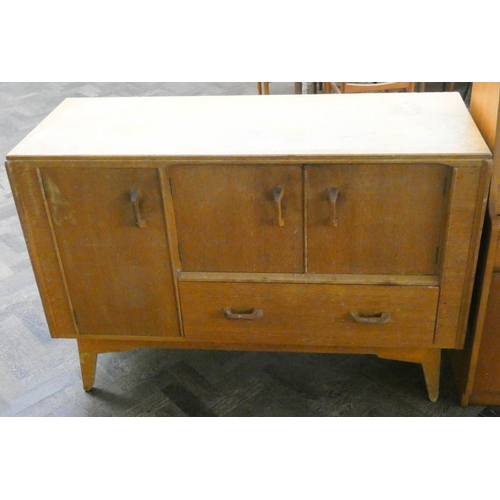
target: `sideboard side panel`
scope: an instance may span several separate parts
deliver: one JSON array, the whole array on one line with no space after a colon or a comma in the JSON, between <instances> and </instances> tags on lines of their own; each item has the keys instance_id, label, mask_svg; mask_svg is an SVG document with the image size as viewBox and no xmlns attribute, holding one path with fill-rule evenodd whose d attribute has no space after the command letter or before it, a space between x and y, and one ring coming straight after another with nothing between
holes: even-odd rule
<instances>
[{"instance_id":1,"label":"sideboard side panel","mask_svg":"<svg viewBox=\"0 0 500 500\"><path fill-rule=\"evenodd\" d=\"M441 264L441 289L436 328L435 343L438 347L449 348L462 348L465 334L472 291L473 277L477 260L479 241L479 233L481 229L486 206L488 182L491 166L490 162L485 162L481 168L455 168L450 185L451 192L446 226L442 244L445 251L444 258Z\"/></svg>"},{"instance_id":2,"label":"sideboard side panel","mask_svg":"<svg viewBox=\"0 0 500 500\"><path fill-rule=\"evenodd\" d=\"M21 162L7 162L6 167L21 225L25 239L51 336L55 338L71 338L78 334L63 276L57 256L57 250L51 235L50 223L46 211L42 192L36 168L27 166Z\"/></svg>"}]
</instances>

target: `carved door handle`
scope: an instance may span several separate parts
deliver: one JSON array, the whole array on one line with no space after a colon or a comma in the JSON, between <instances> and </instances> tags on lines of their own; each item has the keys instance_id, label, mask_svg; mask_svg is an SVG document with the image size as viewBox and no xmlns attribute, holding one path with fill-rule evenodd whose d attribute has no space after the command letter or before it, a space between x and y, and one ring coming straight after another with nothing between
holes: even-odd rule
<instances>
[{"instance_id":1,"label":"carved door handle","mask_svg":"<svg viewBox=\"0 0 500 500\"><path fill-rule=\"evenodd\" d=\"M142 197L142 192L136 188L130 189L130 199L132 203L136 220L136 225L141 228L143 228L146 226L146 222L142 215L139 203Z\"/></svg>"},{"instance_id":2,"label":"carved door handle","mask_svg":"<svg viewBox=\"0 0 500 500\"><path fill-rule=\"evenodd\" d=\"M391 312L382 312L377 314L369 315L364 315L356 311L351 311L350 314L353 319L358 323L365 324L382 325L387 324L390 320L391 316Z\"/></svg>"},{"instance_id":3,"label":"carved door handle","mask_svg":"<svg viewBox=\"0 0 500 500\"><path fill-rule=\"evenodd\" d=\"M225 317L230 320L253 320L257 319L262 318L263 314L263 309L254 308L250 310L246 311L236 312L232 308L226 307L222 309Z\"/></svg>"},{"instance_id":4,"label":"carved door handle","mask_svg":"<svg viewBox=\"0 0 500 500\"><path fill-rule=\"evenodd\" d=\"M284 189L281 187L275 187L273 190L274 201L276 205L277 212L278 226L283 227L285 223L283 218L282 211L282 201L284 194Z\"/></svg>"},{"instance_id":5,"label":"carved door handle","mask_svg":"<svg viewBox=\"0 0 500 500\"><path fill-rule=\"evenodd\" d=\"M328 189L328 193L330 204L330 224L335 227L338 226L337 205L340 193L339 189L336 187L331 187Z\"/></svg>"}]
</instances>

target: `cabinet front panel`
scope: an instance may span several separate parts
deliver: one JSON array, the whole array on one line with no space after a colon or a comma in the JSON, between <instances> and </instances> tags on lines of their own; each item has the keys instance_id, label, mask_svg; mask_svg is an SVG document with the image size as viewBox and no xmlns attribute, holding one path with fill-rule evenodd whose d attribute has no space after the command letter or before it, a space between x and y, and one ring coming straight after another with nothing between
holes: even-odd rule
<instances>
[{"instance_id":1,"label":"cabinet front panel","mask_svg":"<svg viewBox=\"0 0 500 500\"><path fill-rule=\"evenodd\" d=\"M308 271L312 273L379 274L408 274L437 275L437 270L440 239L443 222L447 168L439 165L374 165L350 165L308 166L306 171Z\"/></svg>"},{"instance_id":2,"label":"cabinet front panel","mask_svg":"<svg viewBox=\"0 0 500 500\"><path fill-rule=\"evenodd\" d=\"M158 173L157 169L69 168L42 168L41 174L55 237L78 329L80 334L178 336L179 330L163 207Z\"/></svg>"},{"instance_id":3,"label":"cabinet front panel","mask_svg":"<svg viewBox=\"0 0 500 500\"><path fill-rule=\"evenodd\" d=\"M302 167L298 166L207 165L169 167L167 171L171 182L176 225L179 244L182 271L258 272L298 273L304 270Z\"/></svg>"},{"instance_id":4,"label":"cabinet front panel","mask_svg":"<svg viewBox=\"0 0 500 500\"><path fill-rule=\"evenodd\" d=\"M260 283L215 283L179 282L185 337L192 340L223 342L239 342L281 344L302 344L356 346L390 346L394 347L415 346L432 346L438 295L438 287L412 287L353 285L323 285Z\"/></svg>"}]
</instances>

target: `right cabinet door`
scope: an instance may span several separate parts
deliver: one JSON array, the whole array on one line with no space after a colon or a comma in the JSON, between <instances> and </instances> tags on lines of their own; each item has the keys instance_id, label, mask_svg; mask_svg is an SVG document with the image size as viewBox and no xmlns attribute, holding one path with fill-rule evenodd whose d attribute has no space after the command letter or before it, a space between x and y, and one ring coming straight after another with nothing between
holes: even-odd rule
<instances>
[{"instance_id":1,"label":"right cabinet door","mask_svg":"<svg viewBox=\"0 0 500 500\"><path fill-rule=\"evenodd\" d=\"M320 273L415 275L437 275L439 250L446 198L447 167L440 165L418 164L355 164L351 165L320 165L308 166L305 171L307 218L307 272Z\"/></svg>"}]
</instances>

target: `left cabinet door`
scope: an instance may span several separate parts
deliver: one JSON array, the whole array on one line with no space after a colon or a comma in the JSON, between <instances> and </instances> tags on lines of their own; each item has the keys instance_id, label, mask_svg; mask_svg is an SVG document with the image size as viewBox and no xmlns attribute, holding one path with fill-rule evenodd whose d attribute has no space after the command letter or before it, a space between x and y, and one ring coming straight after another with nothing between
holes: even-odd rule
<instances>
[{"instance_id":1,"label":"left cabinet door","mask_svg":"<svg viewBox=\"0 0 500 500\"><path fill-rule=\"evenodd\" d=\"M80 334L133 336L179 336L180 333L159 173L155 168L103 168L97 166L90 168L51 167L39 169L53 233L76 322Z\"/></svg>"}]
</instances>

